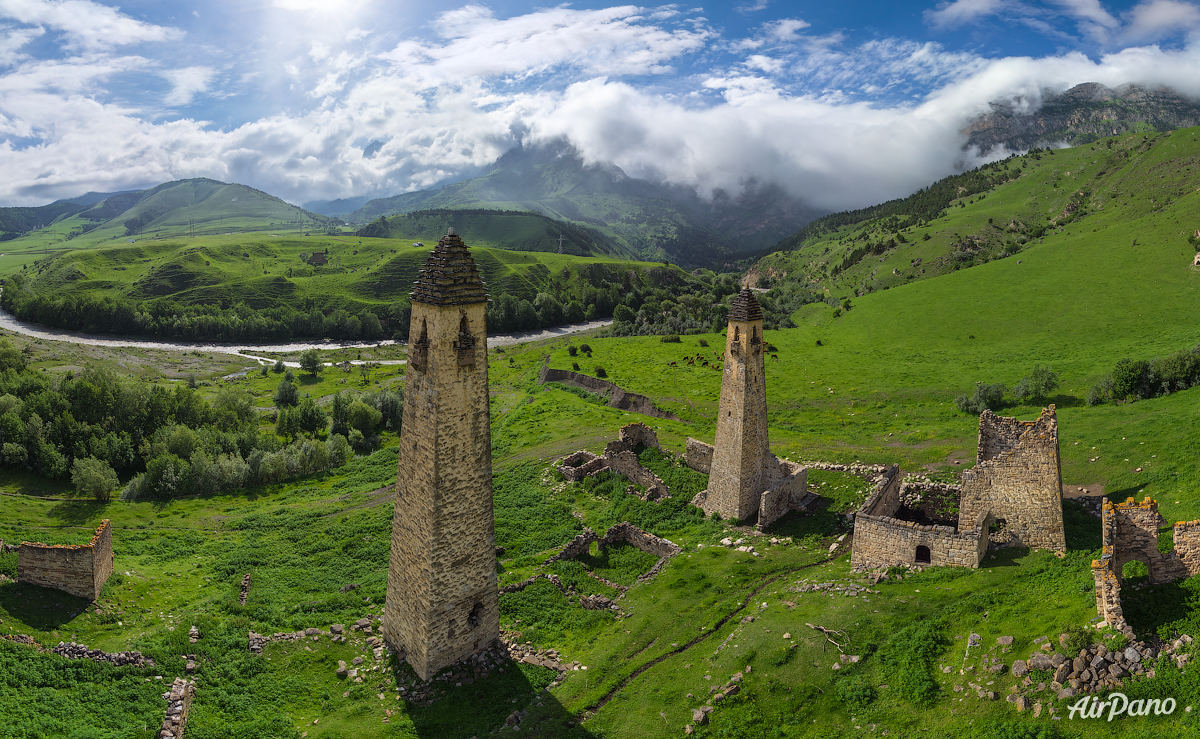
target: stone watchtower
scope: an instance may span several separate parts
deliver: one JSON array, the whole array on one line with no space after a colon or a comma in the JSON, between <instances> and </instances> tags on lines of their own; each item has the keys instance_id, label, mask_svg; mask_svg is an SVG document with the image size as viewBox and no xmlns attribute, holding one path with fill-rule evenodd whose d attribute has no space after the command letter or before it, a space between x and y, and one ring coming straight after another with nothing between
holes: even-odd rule
<instances>
[{"instance_id":1,"label":"stone watchtower","mask_svg":"<svg viewBox=\"0 0 1200 739\"><path fill-rule=\"evenodd\" d=\"M416 673L423 679L490 646L500 636L494 528L485 312L487 296L481 276L464 242L450 229L431 253L411 292L412 307L410 337L388 585L383 630L386 641L404 654Z\"/></svg>"},{"instance_id":2,"label":"stone watchtower","mask_svg":"<svg viewBox=\"0 0 1200 739\"><path fill-rule=\"evenodd\" d=\"M747 287L732 300L729 315L722 383L708 490L704 504L705 512L717 511L723 518L743 520L758 512L761 496L778 464L769 449L765 393L765 358L763 348L763 314L753 292Z\"/></svg>"}]
</instances>

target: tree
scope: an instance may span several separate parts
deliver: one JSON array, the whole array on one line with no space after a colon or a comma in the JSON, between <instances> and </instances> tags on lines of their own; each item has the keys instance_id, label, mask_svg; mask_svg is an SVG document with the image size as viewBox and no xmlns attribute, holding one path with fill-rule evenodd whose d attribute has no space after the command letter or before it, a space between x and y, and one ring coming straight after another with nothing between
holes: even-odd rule
<instances>
[{"instance_id":1,"label":"tree","mask_svg":"<svg viewBox=\"0 0 1200 739\"><path fill-rule=\"evenodd\" d=\"M276 425L276 434L289 440L293 440L300 431L299 421L300 419L300 411L296 408L289 408L285 407L279 409Z\"/></svg>"},{"instance_id":2,"label":"tree","mask_svg":"<svg viewBox=\"0 0 1200 739\"><path fill-rule=\"evenodd\" d=\"M285 373L286 367L282 359L277 359L272 368L272 371L278 374Z\"/></svg>"},{"instance_id":3,"label":"tree","mask_svg":"<svg viewBox=\"0 0 1200 739\"><path fill-rule=\"evenodd\" d=\"M296 406L299 401L299 391L295 384L286 376L280 382L273 397L276 406L281 409Z\"/></svg>"},{"instance_id":4,"label":"tree","mask_svg":"<svg viewBox=\"0 0 1200 739\"><path fill-rule=\"evenodd\" d=\"M114 470L105 461L90 457L85 458L76 458L72 466L71 475L72 482L78 492L92 496L96 501L107 502L111 497L112 491L119 487L119 480Z\"/></svg>"},{"instance_id":5,"label":"tree","mask_svg":"<svg viewBox=\"0 0 1200 739\"><path fill-rule=\"evenodd\" d=\"M958 408L964 412L972 414L980 414L985 410L993 410L1001 407L1006 386L1002 384L987 384L978 381L972 396L961 395L957 397L955 402Z\"/></svg>"},{"instance_id":6,"label":"tree","mask_svg":"<svg viewBox=\"0 0 1200 739\"><path fill-rule=\"evenodd\" d=\"M315 437L326 428L328 421L328 414L310 397L304 397L296 411L297 415L296 424L299 429Z\"/></svg>"},{"instance_id":7,"label":"tree","mask_svg":"<svg viewBox=\"0 0 1200 739\"><path fill-rule=\"evenodd\" d=\"M365 437L370 437L382 421L382 412L358 399L351 403L348 410L348 418L350 427L357 430Z\"/></svg>"},{"instance_id":8,"label":"tree","mask_svg":"<svg viewBox=\"0 0 1200 739\"><path fill-rule=\"evenodd\" d=\"M319 374L323 366L319 354L318 350L314 348L306 350L300 354L300 368L315 377Z\"/></svg>"},{"instance_id":9,"label":"tree","mask_svg":"<svg viewBox=\"0 0 1200 739\"><path fill-rule=\"evenodd\" d=\"M217 425L228 430L236 428L250 421L256 414L251 395L242 390L229 386L221 389L217 394L213 402L213 409L216 416ZM263 370L267 370L264 365Z\"/></svg>"},{"instance_id":10,"label":"tree","mask_svg":"<svg viewBox=\"0 0 1200 739\"><path fill-rule=\"evenodd\" d=\"M334 395L332 403L332 423L331 434L346 436L350 429L350 425L349 410L351 402L351 396L344 392L340 392Z\"/></svg>"},{"instance_id":11,"label":"tree","mask_svg":"<svg viewBox=\"0 0 1200 739\"><path fill-rule=\"evenodd\" d=\"M636 313L629 307L623 304L618 304L614 310L613 315L614 321L618 323L625 323L627 324L635 322L636 318Z\"/></svg>"}]
</instances>

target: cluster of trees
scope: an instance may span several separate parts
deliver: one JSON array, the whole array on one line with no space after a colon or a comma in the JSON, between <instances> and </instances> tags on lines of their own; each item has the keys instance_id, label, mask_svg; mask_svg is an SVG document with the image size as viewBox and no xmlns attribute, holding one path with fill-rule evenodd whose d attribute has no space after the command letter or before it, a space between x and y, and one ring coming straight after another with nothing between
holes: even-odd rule
<instances>
[{"instance_id":1,"label":"cluster of trees","mask_svg":"<svg viewBox=\"0 0 1200 739\"><path fill-rule=\"evenodd\" d=\"M184 340L217 341L267 341L306 337L373 340L390 336L395 330L397 311L379 306L364 306L356 314L341 308L325 312L317 308L302 311L288 305L257 309L240 302L228 307L212 304L185 304L166 299L142 301L88 294L61 296L36 293L23 289L24 279L18 275L10 278L0 298L0 306L21 320L59 328L123 335L145 335Z\"/></svg>"},{"instance_id":2,"label":"cluster of trees","mask_svg":"<svg viewBox=\"0 0 1200 739\"><path fill-rule=\"evenodd\" d=\"M1030 374L1022 378L1012 390L1013 403L1032 402L1043 402L1059 385L1058 376L1049 365L1041 364L1034 367ZM972 394L958 396L955 401L957 407L962 411L976 416L986 410L996 410L1004 407L1007 388L1003 383L993 384L978 382Z\"/></svg>"},{"instance_id":3,"label":"cluster of trees","mask_svg":"<svg viewBox=\"0 0 1200 739\"><path fill-rule=\"evenodd\" d=\"M1200 344L1189 350L1182 350L1166 357L1148 360L1120 359L1112 371L1093 386L1086 399L1089 405L1096 405L1106 402L1125 402L1162 396L1200 385Z\"/></svg>"},{"instance_id":4,"label":"cluster of trees","mask_svg":"<svg viewBox=\"0 0 1200 739\"><path fill-rule=\"evenodd\" d=\"M171 387L120 378L104 368L89 367L77 374L53 375L27 370L24 354L0 338L0 466L32 471L50 478L70 478L79 490L104 501L118 488L120 478L129 479L121 495L126 498L210 493L273 482L343 464L357 449L366 452L378 445L382 431L399 431L403 402L402 392L386 390L364 393L341 392L335 399L329 415L309 397L295 397L295 404L280 407L282 436L259 431L259 414L248 391L233 386L222 388L210 402L184 383Z\"/></svg>"}]
</instances>

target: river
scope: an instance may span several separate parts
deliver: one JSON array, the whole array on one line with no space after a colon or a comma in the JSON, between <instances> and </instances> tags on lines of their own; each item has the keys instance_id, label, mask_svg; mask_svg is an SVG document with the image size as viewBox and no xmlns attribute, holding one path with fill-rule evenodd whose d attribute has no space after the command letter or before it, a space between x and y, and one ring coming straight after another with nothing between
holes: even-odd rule
<instances>
[{"instance_id":1,"label":"river","mask_svg":"<svg viewBox=\"0 0 1200 739\"><path fill-rule=\"evenodd\" d=\"M343 341L329 340L272 344L195 343L110 337L52 329L23 322L4 311L0 311L0 329L45 340L118 348L135 348L185 352L198 351L230 354L264 364L273 364L275 360L260 355L265 352L292 353L314 348L324 350L366 348L402 343L390 339L374 342ZM567 325L538 331L503 334L488 337L487 342L489 349L569 335L610 325L612 320ZM383 365L405 364L404 360L380 360ZM298 362L285 362L287 366L298 367ZM351 364L362 364L354 359Z\"/></svg>"}]
</instances>

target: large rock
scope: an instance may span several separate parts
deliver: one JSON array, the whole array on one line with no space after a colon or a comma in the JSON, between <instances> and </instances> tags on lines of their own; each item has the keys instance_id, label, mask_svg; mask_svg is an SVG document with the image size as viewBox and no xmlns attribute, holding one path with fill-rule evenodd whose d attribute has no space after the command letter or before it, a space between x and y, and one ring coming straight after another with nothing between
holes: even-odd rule
<instances>
[{"instance_id":1,"label":"large rock","mask_svg":"<svg viewBox=\"0 0 1200 739\"><path fill-rule=\"evenodd\" d=\"M1061 683L1065 682L1071 673L1071 667L1070 663L1065 662L1059 666L1055 672L1054 679L1055 682Z\"/></svg>"},{"instance_id":2,"label":"large rock","mask_svg":"<svg viewBox=\"0 0 1200 739\"><path fill-rule=\"evenodd\" d=\"M1011 667L1011 674L1016 677L1022 677L1028 674L1030 671L1025 660L1016 660Z\"/></svg>"},{"instance_id":3,"label":"large rock","mask_svg":"<svg viewBox=\"0 0 1200 739\"><path fill-rule=\"evenodd\" d=\"M1057 699L1064 699L1076 696L1076 690L1070 687L1066 687L1059 691L1058 690Z\"/></svg>"},{"instance_id":4,"label":"large rock","mask_svg":"<svg viewBox=\"0 0 1200 739\"><path fill-rule=\"evenodd\" d=\"M1129 647L1124 650L1124 657L1126 661L1133 663L1139 663L1143 656L1133 647Z\"/></svg>"},{"instance_id":5,"label":"large rock","mask_svg":"<svg viewBox=\"0 0 1200 739\"><path fill-rule=\"evenodd\" d=\"M1054 665L1050 657L1043 653L1035 653L1028 659L1028 665L1031 669L1044 670L1048 670L1053 669Z\"/></svg>"}]
</instances>

